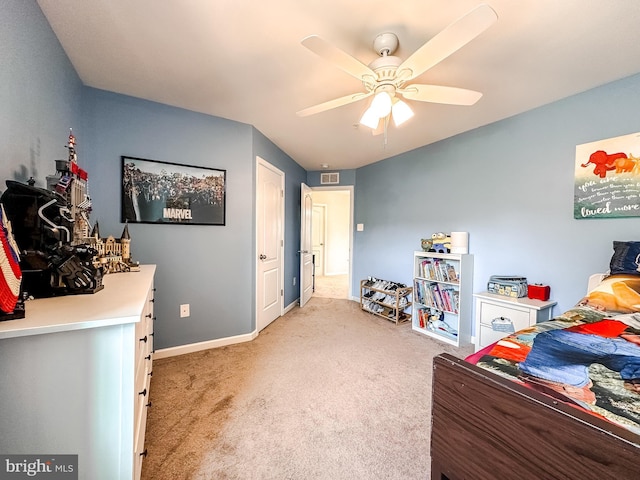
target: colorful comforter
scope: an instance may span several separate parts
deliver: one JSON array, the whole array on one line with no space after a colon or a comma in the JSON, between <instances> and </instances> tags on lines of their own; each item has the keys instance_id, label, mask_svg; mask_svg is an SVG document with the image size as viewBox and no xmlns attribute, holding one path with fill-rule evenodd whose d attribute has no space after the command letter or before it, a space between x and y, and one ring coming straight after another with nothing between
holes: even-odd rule
<instances>
[{"instance_id":1,"label":"colorful comforter","mask_svg":"<svg viewBox=\"0 0 640 480\"><path fill-rule=\"evenodd\" d=\"M573 308L551 320L514 333L466 359L470 362L592 413L640 434L640 276L612 275L603 281L600 286L591 292Z\"/></svg>"}]
</instances>

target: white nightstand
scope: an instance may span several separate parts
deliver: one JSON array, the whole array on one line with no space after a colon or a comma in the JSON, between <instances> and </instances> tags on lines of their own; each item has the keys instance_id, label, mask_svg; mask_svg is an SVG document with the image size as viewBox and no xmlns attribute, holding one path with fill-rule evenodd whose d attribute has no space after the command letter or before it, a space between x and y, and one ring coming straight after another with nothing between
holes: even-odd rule
<instances>
[{"instance_id":1,"label":"white nightstand","mask_svg":"<svg viewBox=\"0 0 640 480\"><path fill-rule=\"evenodd\" d=\"M558 302L536 300L525 297L519 298L513 298L485 292L474 294L476 311L475 334L475 347L476 351L489 345L508 335L512 331L517 331L531 326L538 322L551 320L553 307Z\"/></svg>"}]
</instances>

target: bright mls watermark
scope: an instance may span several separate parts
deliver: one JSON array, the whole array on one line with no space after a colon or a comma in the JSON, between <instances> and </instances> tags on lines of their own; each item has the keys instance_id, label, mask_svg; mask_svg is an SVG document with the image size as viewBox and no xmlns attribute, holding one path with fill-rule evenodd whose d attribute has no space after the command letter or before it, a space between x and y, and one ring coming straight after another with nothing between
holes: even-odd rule
<instances>
[{"instance_id":1,"label":"bright mls watermark","mask_svg":"<svg viewBox=\"0 0 640 480\"><path fill-rule=\"evenodd\" d=\"M58 480L78 480L78 455L37 455L0 455L0 480L35 479Z\"/></svg>"}]
</instances>

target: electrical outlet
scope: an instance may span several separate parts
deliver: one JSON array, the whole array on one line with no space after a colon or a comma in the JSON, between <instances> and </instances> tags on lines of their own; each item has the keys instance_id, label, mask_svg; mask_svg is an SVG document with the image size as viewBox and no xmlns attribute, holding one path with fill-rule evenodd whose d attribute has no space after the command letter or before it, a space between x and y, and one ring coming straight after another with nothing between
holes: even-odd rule
<instances>
[{"instance_id":1,"label":"electrical outlet","mask_svg":"<svg viewBox=\"0 0 640 480\"><path fill-rule=\"evenodd\" d=\"M190 315L190 305L188 304L181 304L180 307L180 317L182 318L191 316Z\"/></svg>"}]
</instances>

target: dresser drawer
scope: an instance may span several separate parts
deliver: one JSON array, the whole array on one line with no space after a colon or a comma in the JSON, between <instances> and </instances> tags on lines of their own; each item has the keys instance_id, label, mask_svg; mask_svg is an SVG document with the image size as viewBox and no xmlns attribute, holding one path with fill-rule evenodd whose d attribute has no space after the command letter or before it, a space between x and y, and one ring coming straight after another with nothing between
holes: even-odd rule
<instances>
[{"instance_id":1,"label":"dresser drawer","mask_svg":"<svg viewBox=\"0 0 640 480\"><path fill-rule=\"evenodd\" d=\"M515 331L521 330L530 326L530 314L528 310L520 309L505 305L497 305L485 302L480 302L480 324L489 328L492 328L492 321L497 318L503 318L512 322ZM501 337L506 334L502 332Z\"/></svg>"},{"instance_id":2,"label":"dresser drawer","mask_svg":"<svg viewBox=\"0 0 640 480\"><path fill-rule=\"evenodd\" d=\"M496 342L505 337L508 333L500 331L495 331L491 326L481 325L480 327L478 347L483 348L491 344Z\"/></svg>"}]
</instances>

